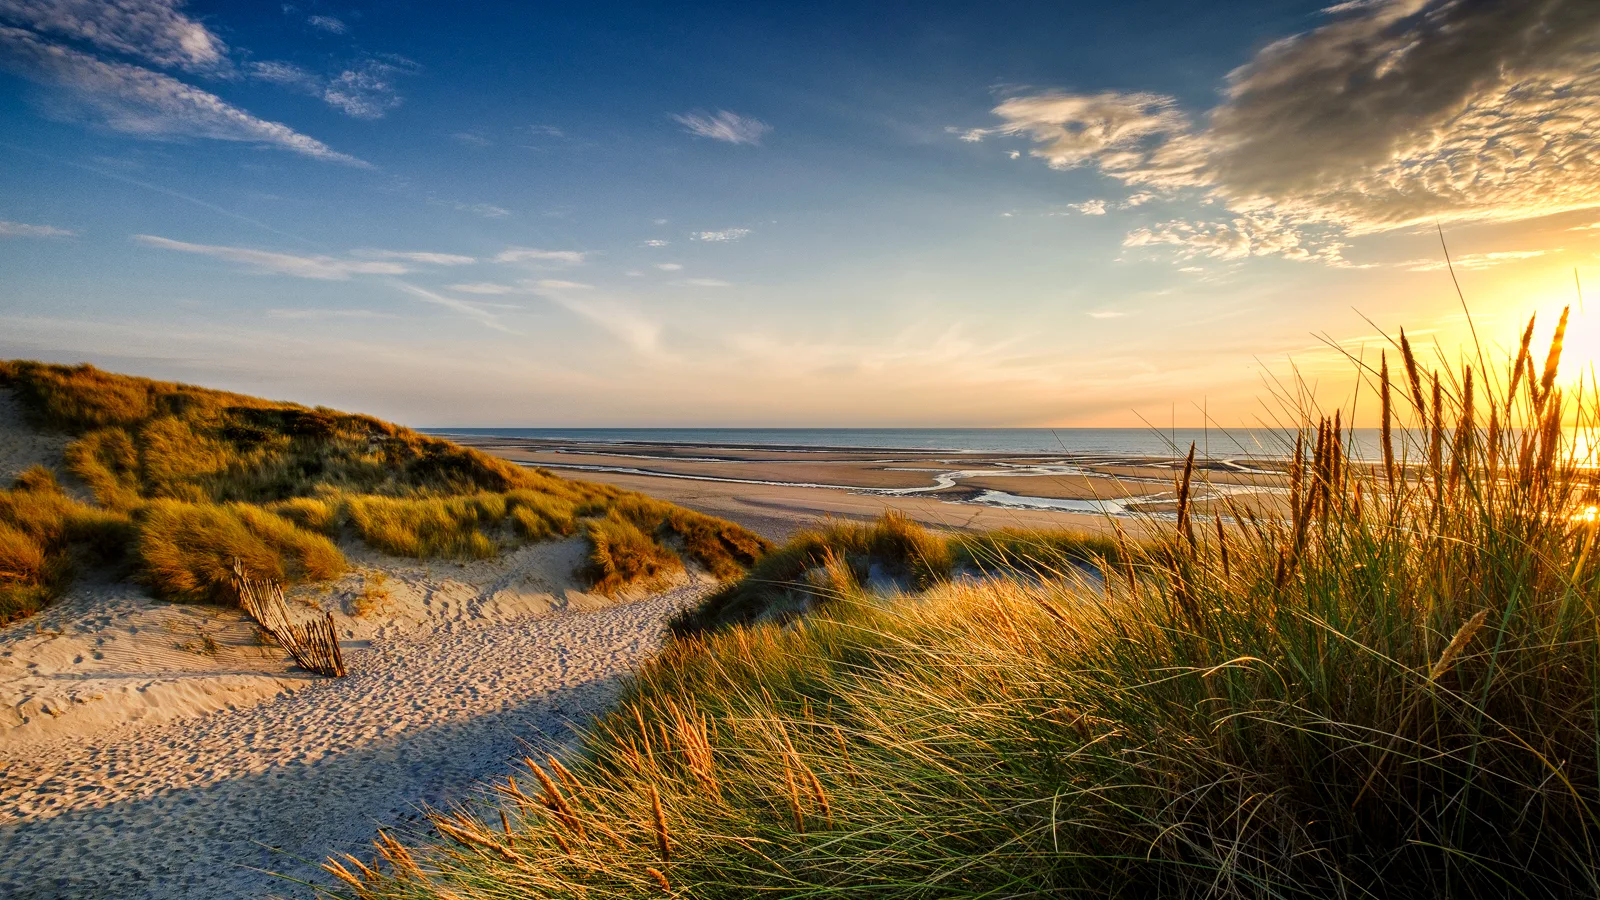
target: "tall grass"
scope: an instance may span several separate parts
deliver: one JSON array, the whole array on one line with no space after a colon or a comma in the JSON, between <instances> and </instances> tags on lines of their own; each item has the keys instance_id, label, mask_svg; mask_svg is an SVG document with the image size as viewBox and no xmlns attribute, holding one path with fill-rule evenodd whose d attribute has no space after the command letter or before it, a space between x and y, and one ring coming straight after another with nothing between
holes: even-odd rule
<instances>
[{"instance_id":1,"label":"tall grass","mask_svg":"<svg viewBox=\"0 0 1600 900\"><path fill-rule=\"evenodd\" d=\"M328 893L362 898L878 896L885 897L1574 897L1600 894L1600 596L1592 470L1581 465L1562 423L1596 427L1593 402L1556 386L1560 333L1541 370L1526 343L1497 379L1470 369L1430 372L1404 342L1368 376L1385 418L1382 460L1350 460L1343 413L1305 409L1282 517L1236 507L1226 528L1192 515L1195 469L1184 469L1177 514L1155 545L1100 555L1096 575L944 582L899 602L848 592L794 622L725 627L676 640L631 683L619 707L596 724L575 760L527 760L526 771L495 785L498 803L435 816L439 838L409 848L385 835L374 858L330 860ZM809 534L756 567L827 568L833 546L864 546L861 533L828 542Z\"/></svg>"},{"instance_id":2,"label":"tall grass","mask_svg":"<svg viewBox=\"0 0 1600 900\"><path fill-rule=\"evenodd\" d=\"M0 360L0 386L14 390L36 425L75 435L65 454L66 469L93 493L97 507L69 500L48 472L0 497L0 623L36 610L66 586L74 543L93 545L102 556L128 552L139 576L161 597L219 602L230 597L232 559L242 559L253 575L291 581L329 579L344 570L344 560L333 541L350 536L387 553L416 557L485 558L519 543L582 534L589 539L597 589L613 592L672 568L620 565L614 542L599 538L612 511L638 529L647 545L630 559L671 559L681 571L680 553L722 578L737 576L769 545L739 527L608 486L562 479L369 417L103 372L92 367ZM61 520L14 519L41 504ZM61 523L82 524L82 541Z\"/></svg>"}]
</instances>

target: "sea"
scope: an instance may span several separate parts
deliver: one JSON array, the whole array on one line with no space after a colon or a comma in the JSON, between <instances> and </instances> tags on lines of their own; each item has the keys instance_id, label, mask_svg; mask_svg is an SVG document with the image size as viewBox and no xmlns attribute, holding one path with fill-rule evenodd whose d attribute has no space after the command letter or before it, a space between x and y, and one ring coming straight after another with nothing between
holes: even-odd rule
<instances>
[{"instance_id":1,"label":"sea","mask_svg":"<svg viewBox=\"0 0 1600 900\"><path fill-rule=\"evenodd\" d=\"M509 438L538 441L619 444L663 444L734 448L778 448L798 450L861 449L963 453L998 453L1010 455L1172 459L1186 455L1192 443L1200 459L1280 459L1292 455L1294 432L1280 429L1124 428L506 428L423 428L431 434ZM1377 457L1378 430L1357 428L1349 438L1354 455L1368 459Z\"/></svg>"}]
</instances>

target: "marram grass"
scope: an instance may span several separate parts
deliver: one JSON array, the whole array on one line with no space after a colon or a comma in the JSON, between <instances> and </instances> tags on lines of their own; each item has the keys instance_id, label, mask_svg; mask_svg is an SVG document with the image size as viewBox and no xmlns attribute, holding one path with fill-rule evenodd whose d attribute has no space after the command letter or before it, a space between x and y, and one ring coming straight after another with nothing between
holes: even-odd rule
<instances>
[{"instance_id":1,"label":"marram grass","mask_svg":"<svg viewBox=\"0 0 1600 900\"><path fill-rule=\"evenodd\" d=\"M619 706L596 723L572 760L530 759L486 801L435 816L436 836L407 845L386 834L374 854L328 861L327 895L355 898L890 897L1578 897L1600 893L1600 600L1591 470L1579 465L1562 423L1594 427L1593 404L1554 385L1559 340L1541 374L1525 346L1503 377L1427 372L1407 344L1369 376L1386 414L1383 460L1351 461L1341 416L1307 409L1282 517L1236 508L1225 529L1190 515L1192 468L1184 472L1179 513L1156 543L1100 555L1097 574L945 581L893 599L848 590L789 623L723 624L675 640L631 682ZM810 554L799 577L845 578L841 552L809 536L768 560Z\"/></svg>"},{"instance_id":2,"label":"marram grass","mask_svg":"<svg viewBox=\"0 0 1600 900\"><path fill-rule=\"evenodd\" d=\"M289 582L325 580L347 568L337 542L348 537L388 553L413 557L483 558L529 541L581 534L588 538L595 589L611 593L656 580L690 560L722 578L736 576L769 548L767 542L735 525L606 485L563 479L365 416L102 372L92 367L0 361L0 387L14 392L36 425L74 435L65 452L65 470L93 495L93 503L71 498L47 469L29 470L8 490L0 490L0 624L35 612L69 584L75 560L115 561L165 599L229 602L232 562L239 559L253 575ZM633 529L634 552L622 555L608 538L617 521Z\"/></svg>"}]
</instances>

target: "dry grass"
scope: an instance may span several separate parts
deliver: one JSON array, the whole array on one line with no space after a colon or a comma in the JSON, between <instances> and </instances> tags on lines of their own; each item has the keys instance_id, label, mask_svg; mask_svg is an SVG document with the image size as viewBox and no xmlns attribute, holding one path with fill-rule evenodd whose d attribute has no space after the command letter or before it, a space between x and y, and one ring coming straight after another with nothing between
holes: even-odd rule
<instances>
[{"instance_id":1,"label":"dry grass","mask_svg":"<svg viewBox=\"0 0 1600 900\"><path fill-rule=\"evenodd\" d=\"M335 578L346 570L345 557L326 536L301 529L281 518L250 504L194 504L171 500L154 500L142 507L136 519L137 551L141 576L159 598L228 604L234 602L232 563L239 559L246 571L286 584Z\"/></svg>"},{"instance_id":2,"label":"dry grass","mask_svg":"<svg viewBox=\"0 0 1600 900\"><path fill-rule=\"evenodd\" d=\"M891 511L872 524L838 522L797 533L786 545L764 556L743 580L727 585L698 607L681 614L672 622L673 631L682 636L761 621L785 622L844 597L855 595L876 576L894 579L909 590L924 590L948 581L957 574L1029 574L1056 578L1104 559L1119 559L1116 542L1081 532L1007 530L974 535L936 535L901 513Z\"/></svg>"},{"instance_id":3,"label":"dry grass","mask_svg":"<svg viewBox=\"0 0 1600 900\"><path fill-rule=\"evenodd\" d=\"M496 787L500 804L437 815L438 837L409 848L385 836L374 859L330 865L329 894L359 898L640 897L1044 897L1591 897L1600 892L1600 563L1593 552L1600 523L1575 513L1595 502L1594 472L1575 456L1562 422L1599 427L1593 404L1570 399L1522 353L1500 378L1427 371L1406 345L1399 380L1368 372L1387 418L1384 461L1351 462L1341 413L1305 409L1284 518L1239 509L1227 530L1192 518L1193 469L1184 476L1179 513L1157 545L1099 555L1095 574L947 582L896 604L846 591L799 621L723 628L676 641L633 680L619 706L588 733L583 753L563 767L548 759ZM753 572L851 582L851 559L874 543L864 528L809 535L767 557ZM981 545L1010 554L1019 541L1004 537Z\"/></svg>"},{"instance_id":4,"label":"dry grass","mask_svg":"<svg viewBox=\"0 0 1600 900\"><path fill-rule=\"evenodd\" d=\"M219 602L229 597L231 559L237 555L255 576L291 581L328 579L345 565L333 542L350 535L386 552L413 557L486 558L514 544L576 534L608 534L584 525L617 509L653 546L631 559L685 555L721 577L737 576L768 545L740 528L607 486L562 479L365 416L102 372L94 368L0 361L0 386L14 390L35 424L76 435L66 452L67 468L92 489L99 506L73 503L61 494L48 472L29 472L15 490L0 496L0 537L15 573L0 569L0 622L33 611L59 591L70 574L70 545L81 543L112 561L129 551L138 575L163 597ZM600 590L618 590L668 564L617 569L619 548L608 537L593 546Z\"/></svg>"}]
</instances>

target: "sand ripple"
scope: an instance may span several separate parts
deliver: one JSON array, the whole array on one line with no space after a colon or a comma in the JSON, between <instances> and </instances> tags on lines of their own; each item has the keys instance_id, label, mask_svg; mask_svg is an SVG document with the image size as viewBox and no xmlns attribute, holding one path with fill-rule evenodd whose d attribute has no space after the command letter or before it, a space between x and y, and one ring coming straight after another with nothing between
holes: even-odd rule
<instances>
[{"instance_id":1,"label":"sand ripple","mask_svg":"<svg viewBox=\"0 0 1600 900\"><path fill-rule=\"evenodd\" d=\"M660 645L664 621L702 589L688 587L632 604L553 617L489 623L445 622L434 632L396 636L347 653L350 677L316 683L252 707L93 734L84 742L8 761L0 792L0 894L13 898L136 898L300 896L308 892L261 870L309 878L318 859L335 851L363 852L378 826L415 821L422 804L445 804L469 797L477 781L506 771L527 744L549 745L571 740L572 724L586 721L613 701L622 676Z\"/></svg>"}]
</instances>

